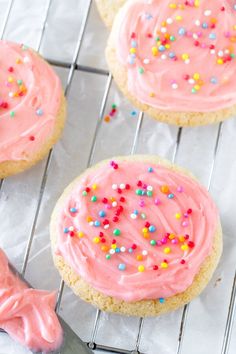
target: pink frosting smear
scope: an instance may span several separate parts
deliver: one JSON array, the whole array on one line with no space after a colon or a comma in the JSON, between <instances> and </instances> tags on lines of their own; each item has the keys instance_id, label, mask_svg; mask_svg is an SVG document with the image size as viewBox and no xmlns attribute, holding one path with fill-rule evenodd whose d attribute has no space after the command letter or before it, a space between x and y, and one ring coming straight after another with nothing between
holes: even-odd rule
<instances>
[{"instance_id":1,"label":"pink frosting smear","mask_svg":"<svg viewBox=\"0 0 236 354\"><path fill-rule=\"evenodd\" d=\"M204 112L219 110L236 104L236 60L235 56L236 34L236 2L232 0L216 0L212 1L206 0L172 1L164 0L135 0L127 2L121 10L113 27L112 36L117 55L117 60L127 69L128 77L128 88L131 93L142 102L158 109L169 111Z\"/></svg>"},{"instance_id":2,"label":"pink frosting smear","mask_svg":"<svg viewBox=\"0 0 236 354\"><path fill-rule=\"evenodd\" d=\"M60 108L62 91L60 80L50 66L33 51L22 45L15 43L4 41L0 41L0 76L1 80L0 101L0 163L6 161L28 160L31 156L39 151L42 145L53 133L55 127L56 117Z\"/></svg>"},{"instance_id":3,"label":"pink frosting smear","mask_svg":"<svg viewBox=\"0 0 236 354\"><path fill-rule=\"evenodd\" d=\"M9 267L7 258L3 251L0 249L0 328L4 329L13 339L32 350L37 351L49 352L60 347L63 337L61 327L54 309L56 301L56 293L52 293L45 291L28 288L26 284L13 274Z\"/></svg>"},{"instance_id":4,"label":"pink frosting smear","mask_svg":"<svg viewBox=\"0 0 236 354\"><path fill-rule=\"evenodd\" d=\"M217 210L207 191L193 179L179 172L174 171L159 164L150 164L146 162L119 161L104 164L93 170L87 170L80 180L75 184L58 212L56 255L61 255L74 271L93 287L104 294L129 302L141 300L166 298L185 291L192 283L202 264L212 250L213 240L219 219Z\"/></svg>"}]
</instances>

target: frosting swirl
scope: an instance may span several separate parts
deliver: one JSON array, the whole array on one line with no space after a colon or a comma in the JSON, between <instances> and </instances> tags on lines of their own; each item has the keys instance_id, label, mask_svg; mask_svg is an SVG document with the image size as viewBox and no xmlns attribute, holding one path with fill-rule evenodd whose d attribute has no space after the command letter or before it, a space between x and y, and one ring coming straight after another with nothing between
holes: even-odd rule
<instances>
[{"instance_id":1,"label":"frosting swirl","mask_svg":"<svg viewBox=\"0 0 236 354\"><path fill-rule=\"evenodd\" d=\"M236 71L235 46L236 40L236 1L222 0L209 1L205 0L173 1L149 0L133 0L126 3L120 11L114 24L111 37L118 61L127 68L128 78L128 91L142 102L158 109L170 111L207 112L219 110L236 104L236 82L234 78Z\"/></svg>"},{"instance_id":2,"label":"frosting swirl","mask_svg":"<svg viewBox=\"0 0 236 354\"><path fill-rule=\"evenodd\" d=\"M41 351L48 352L56 349L62 344L62 330L56 314L55 315L54 309L56 301L56 293L50 293L46 291L31 289L10 271L7 258L3 251L0 248L0 265L1 269L0 276L0 328L4 329L12 338L31 349L35 351Z\"/></svg>"},{"instance_id":3,"label":"frosting swirl","mask_svg":"<svg viewBox=\"0 0 236 354\"><path fill-rule=\"evenodd\" d=\"M207 191L194 180L186 175L159 164L122 159L112 163L104 162L95 168L87 170L73 185L68 194L57 206L56 221L56 230L57 236L55 253L62 256L67 264L71 266L77 274L96 289L105 294L128 302L169 297L184 291L191 285L202 264L211 251L218 222L218 212Z\"/></svg>"},{"instance_id":4,"label":"frosting swirl","mask_svg":"<svg viewBox=\"0 0 236 354\"><path fill-rule=\"evenodd\" d=\"M33 154L38 152L43 143L52 136L55 127L56 117L59 111L61 102L62 90L61 84L59 79L50 66L33 51L22 45L5 41L0 41L0 77L2 81L0 92L0 163L6 161L28 160Z\"/></svg>"}]
</instances>

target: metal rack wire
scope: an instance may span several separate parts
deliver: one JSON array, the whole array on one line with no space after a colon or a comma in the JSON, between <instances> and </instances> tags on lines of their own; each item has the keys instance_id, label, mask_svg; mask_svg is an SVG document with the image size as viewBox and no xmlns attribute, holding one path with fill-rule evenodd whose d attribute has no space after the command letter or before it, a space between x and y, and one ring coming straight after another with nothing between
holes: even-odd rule
<instances>
[{"instance_id":1,"label":"metal rack wire","mask_svg":"<svg viewBox=\"0 0 236 354\"><path fill-rule=\"evenodd\" d=\"M69 69L64 95L68 97L72 83L75 71L87 72L92 74L101 75L107 78L106 85L101 104L99 116L94 134L87 164L88 168L91 165L95 151L99 132L103 118L111 86L112 82L112 76L108 71L92 67L81 65L78 62L81 49L89 17L92 4L92 0L88 0L87 5L75 48L73 58L71 62L66 62L48 59L51 64L60 68ZM22 269L22 274L25 275L27 267L32 244L34 237L39 215L41 209L42 201L47 181L48 173L53 152L53 148L48 154L40 185L39 193L36 207L25 251ZM90 340L87 344L89 348L107 352L133 354L139 354L140 341L142 336L143 325L145 320L140 317L136 339L132 350L120 349L96 343L97 333L99 326L101 315L101 311L97 310L91 335ZM221 350L221 354L227 354L229 350L230 340L235 312L236 298L236 271L235 273L231 293L230 301L228 309L227 320L225 324L225 331ZM210 190L214 174L217 155L221 141L221 135L224 123L219 123L211 165L209 172L208 185L208 190ZM182 313L182 317L179 332L176 354L181 354L183 341L188 315L189 304L185 306ZM45 12L40 35L35 50L40 51L51 6L53 0L48 0L45 8ZM132 146L130 153L134 154L136 151L142 127L144 116L143 112L140 112L138 118ZM182 136L183 128L179 128L177 133L171 161L175 162L178 154ZM8 6L0 34L0 38L4 38L5 32L12 8L15 0L10 0ZM59 287L56 309L59 313L64 290L64 283L62 280ZM2 179L0 182L0 193L4 182Z\"/></svg>"}]
</instances>

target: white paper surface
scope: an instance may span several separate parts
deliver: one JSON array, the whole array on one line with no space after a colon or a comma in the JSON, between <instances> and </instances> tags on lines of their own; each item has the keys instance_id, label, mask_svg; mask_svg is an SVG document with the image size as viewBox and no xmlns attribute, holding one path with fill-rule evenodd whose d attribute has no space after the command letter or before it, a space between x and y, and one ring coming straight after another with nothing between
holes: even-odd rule
<instances>
[{"instance_id":1,"label":"white paper surface","mask_svg":"<svg viewBox=\"0 0 236 354\"><path fill-rule=\"evenodd\" d=\"M108 77L75 71L68 99L68 118L63 137L54 149L43 198L25 277L36 287L51 290L59 287L60 279L57 271L53 265L50 248L48 227L51 213L57 199L68 183L86 168L88 158L106 83ZM231 119L223 124L221 139L211 186L211 192L220 209L224 234L224 253L219 266L207 288L200 297L192 302L190 306L183 344L182 354L221 354L221 349L235 268L236 247L234 242L236 235L235 202L236 198L236 162L235 158L236 144L236 120ZM20 270L23 263L25 249L34 218L45 162L45 160L32 169L20 175L8 178L4 181L0 195L0 218L1 232L0 245L6 252L13 264ZM88 0L53 0L41 48L41 52L45 57L68 62L72 60L84 12L88 4ZM118 114L110 124L103 123L98 136L93 162L112 156L130 153L137 123L137 117L131 117L132 107L112 84L105 113L109 113L112 102L118 104ZM206 127L184 129L176 163L190 169L206 186L213 156L218 125ZM15 0L4 38L21 42L36 48L39 40L47 4L47 0ZM174 313L157 318L145 319L140 351L149 354L172 354L176 352L182 309ZM96 341L98 343L133 350L138 328L138 319L106 314L102 314ZM157 154L171 159L174 151L177 129L145 117L138 143L137 152ZM106 69L105 59L103 54L108 33L100 19L93 3L78 62L82 65L88 65ZM60 312L63 317L84 340L89 341L96 312L94 308L75 297L71 290L66 288L64 294ZM6 334L0 334L0 354L24 354L30 352L14 343ZM8 1L0 0L0 27L6 14ZM229 354L236 353L236 326L234 322L232 338ZM56 69L65 86L69 70ZM222 279L215 287L216 279Z\"/></svg>"}]
</instances>

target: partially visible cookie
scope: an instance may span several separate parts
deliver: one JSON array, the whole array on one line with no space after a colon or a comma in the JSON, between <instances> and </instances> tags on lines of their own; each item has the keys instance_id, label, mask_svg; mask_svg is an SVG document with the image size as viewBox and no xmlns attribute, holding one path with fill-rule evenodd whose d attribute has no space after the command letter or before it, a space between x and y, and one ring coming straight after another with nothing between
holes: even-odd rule
<instances>
[{"instance_id":1,"label":"partially visible cookie","mask_svg":"<svg viewBox=\"0 0 236 354\"><path fill-rule=\"evenodd\" d=\"M120 8L127 0L95 0L101 17L107 27L111 28L116 15Z\"/></svg>"},{"instance_id":2,"label":"partially visible cookie","mask_svg":"<svg viewBox=\"0 0 236 354\"><path fill-rule=\"evenodd\" d=\"M182 126L196 126L219 122L236 115L236 82L234 78L236 71L236 40L235 11L231 2L217 0L210 2L206 0L192 4L182 0L178 4L165 1L149 0L128 0L122 7L116 16L108 42L106 52L108 65L118 86L125 96L137 107L159 121Z\"/></svg>"},{"instance_id":3,"label":"partially visible cookie","mask_svg":"<svg viewBox=\"0 0 236 354\"><path fill-rule=\"evenodd\" d=\"M111 161L104 161L88 169L66 189L57 203L52 216L50 229L52 250L54 262L65 282L84 300L105 311L136 316L154 316L174 310L184 305L200 294L210 280L219 260L222 250L222 236L218 212L208 192L194 178L190 173L156 156L137 155L137 156L118 157Z\"/></svg>"},{"instance_id":4,"label":"partially visible cookie","mask_svg":"<svg viewBox=\"0 0 236 354\"><path fill-rule=\"evenodd\" d=\"M0 51L1 63L0 70L2 83L1 88L0 113L0 178L4 178L8 176L21 172L32 166L45 157L51 148L58 140L64 126L66 114L66 103L60 80L49 64L34 51L23 45L6 41L0 41Z\"/></svg>"}]
</instances>

